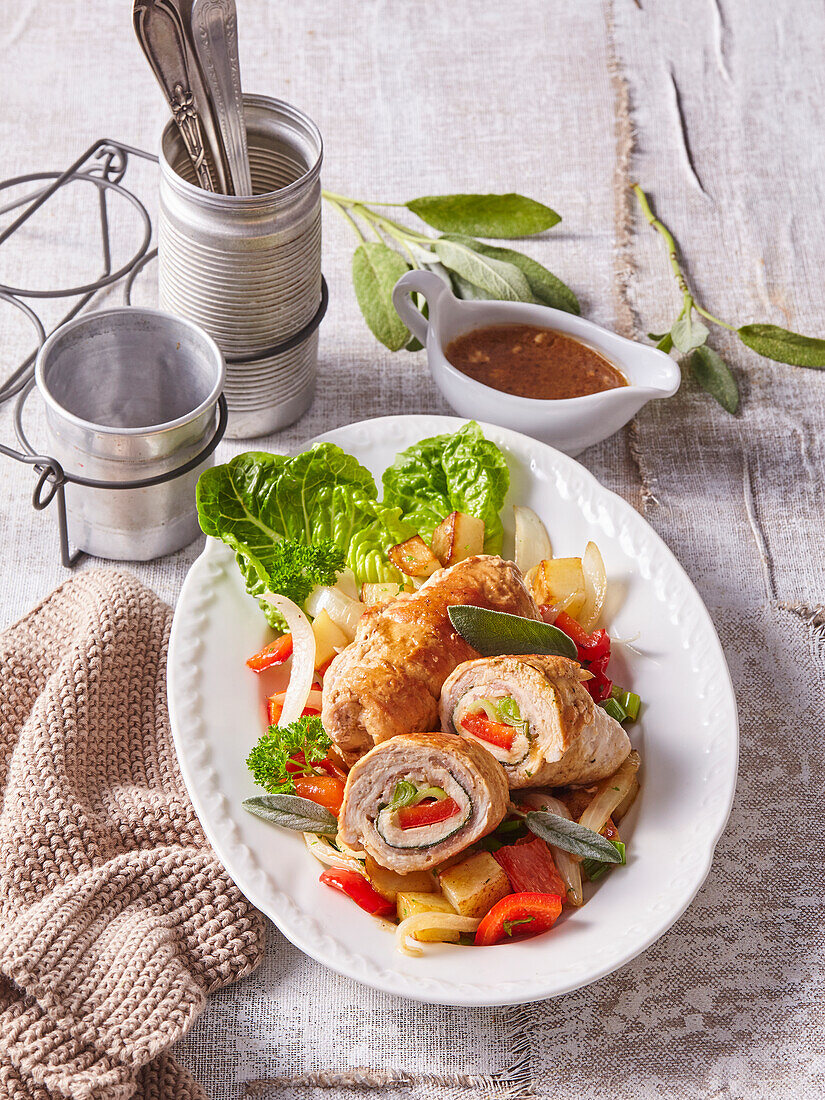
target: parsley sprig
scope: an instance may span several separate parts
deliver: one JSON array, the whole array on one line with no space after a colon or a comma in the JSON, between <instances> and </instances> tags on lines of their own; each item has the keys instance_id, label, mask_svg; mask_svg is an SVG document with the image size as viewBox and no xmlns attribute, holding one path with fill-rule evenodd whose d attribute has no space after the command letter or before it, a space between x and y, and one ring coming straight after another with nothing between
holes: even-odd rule
<instances>
[{"instance_id":1,"label":"parsley sprig","mask_svg":"<svg viewBox=\"0 0 825 1100\"><path fill-rule=\"evenodd\" d=\"M303 716L286 727L270 726L249 754L247 764L257 784L272 794L294 793L293 775L314 775L314 766L326 757L331 743L318 716ZM295 758L298 753L303 753L303 760ZM294 770L287 772L287 761Z\"/></svg>"}]
</instances>

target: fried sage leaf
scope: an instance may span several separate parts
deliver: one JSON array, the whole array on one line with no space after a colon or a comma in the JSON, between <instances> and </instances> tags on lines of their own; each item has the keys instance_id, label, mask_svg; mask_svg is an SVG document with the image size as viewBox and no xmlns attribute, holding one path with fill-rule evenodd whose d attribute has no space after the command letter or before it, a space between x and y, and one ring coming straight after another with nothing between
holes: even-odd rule
<instances>
[{"instance_id":1,"label":"fried sage leaf","mask_svg":"<svg viewBox=\"0 0 825 1100\"><path fill-rule=\"evenodd\" d=\"M409 266L400 254L383 243L367 242L358 246L353 255L352 274L357 301L368 326L379 341L392 351L400 350L410 342L411 334L398 315L392 301L392 291L397 280L409 270Z\"/></svg>"},{"instance_id":2,"label":"fried sage leaf","mask_svg":"<svg viewBox=\"0 0 825 1100\"><path fill-rule=\"evenodd\" d=\"M623 863L623 856L612 842L601 835L573 821L547 811L530 811L525 816L524 820L530 831L553 846L578 856L597 860L604 863Z\"/></svg>"},{"instance_id":3,"label":"fried sage leaf","mask_svg":"<svg viewBox=\"0 0 825 1100\"><path fill-rule=\"evenodd\" d=\"M508 654L538 654L563 656L573 660L577 660L577 649L571 638L558 628L549 624L506 613L470 605L457 605L447 609L453 627L473 648L486 657Z\"/></svg>"},{"instance_id":4,"label":"fried sage leaf","mask_svg":"<svg viewBox=\"0 0 825 1100\"><path fill-rule=\"evenodd\" d=\"M537 234L557 224L562 219L556 212L542 203L515 193L502 194L461 194L419 197L406 203L407 208L428 224L441 232L495 238L516 238Z\"/></svg>"},{"instance_id":5,"label":"fried sage leaf","mask_svg":"<svg viewBox=\"0 0 825 1100\"><path fill-rule=\"evenodd\" d=\"M338 830L338 823L335 817L325 808L309 800L296 795L284 794L270 794L245 799L242 804L247 811L272 823L295 831L316 833L321 835L334 836Z\"/></svg>"},{"instance_id":6,"label":"fried sage leaf","mask_svg":"<svg viewBox=\"0 0 825 1100\"><path fill-rule=\"evenodd\" d=\"M825 368L825 339L804 336L771 324L750 324L741 327L736 331L744 344L762 356L781 362L808 368L821 369Z\"/></svg>"},{"instance_id":7,"label":"fried sage leaf","mask_svg":"<svg viewBox=\"0 0 825 1100\"><path fill-rule=\"evenodd\" d=\"M739 406L739 393L736 380L728 366L718 353L707 345L703 345L693 351L690 361L691 370L699 385L716 399L719 404L728 412L732 414L736 412Z\"/></svg>"}]
</instances>

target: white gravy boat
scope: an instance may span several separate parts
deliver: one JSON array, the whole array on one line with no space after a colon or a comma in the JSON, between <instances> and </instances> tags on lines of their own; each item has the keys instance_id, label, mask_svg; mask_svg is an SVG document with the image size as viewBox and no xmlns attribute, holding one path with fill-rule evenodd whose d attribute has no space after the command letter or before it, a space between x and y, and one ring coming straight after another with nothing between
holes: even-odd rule
<instances>
[{"instance_id":1,"label":"white gravy boat","mask_svg":"<svg viewBox=\"0 0 825 1100\"><path fill-rule=\"evenodd\" d=\"M681 379L679 367L669 356L652 347L630 341L584 318L543 305L504 301L466 301L457 299L442 278L432 272L414 269L401 277L394 288L393 302L401 318L426 349L430 371L442 395L460 416L489 422L527 434L573 456L616 432L650 399L670 397L678 390ZM575 398L546 400L522 397L501 392L463 374L448 362L444 351L451 341L473 329L497 324L528 324L561 331L595 348L620 369L629 385ZM410 296L417 291L428 303L428 321L414 305Z\"/></svg>"}]
</instances>

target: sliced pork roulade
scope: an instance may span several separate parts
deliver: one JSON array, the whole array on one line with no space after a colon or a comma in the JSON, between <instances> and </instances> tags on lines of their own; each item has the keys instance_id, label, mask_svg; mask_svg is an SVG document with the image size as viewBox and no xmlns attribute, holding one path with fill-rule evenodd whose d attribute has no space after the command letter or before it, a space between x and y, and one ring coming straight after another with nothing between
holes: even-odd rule
<instances>
[{"instance_id":1,"label":"sliced pork roulade","mask_svg":"<svg viewBox=\"0 0 825 1100\"><path fill-rule=\"evenodd\" d=\"M438 702L443 682L459 663L473 659L478 653L453 629L447 610L454 604L471 604L535 619L541 618L516 565L499 557L478 555L435 573L419 590L368 608L358 623L354 642L334 658L324 678L322 719L325 728L347 763L351 764L376 744L396 735L438 729Z\"/></svg>"},{"instance_id":2,"label":"sliced pork roulade","mask_svg":"<svg viewBox=\"0 0 825 1100\"><path fill-rule=\"evenodd\" d=\"M594 702L581 683L582 670L577 663L561 656L501 656L471 661L459 666L447 679L442 690L440 716L443 731L484 746L502 764L511 788L538 787L585 786L614 773L632 749L623 727Z\"/></svg>"},{"instance_id":3,"label":"sliced pork roulade","mask_svg":"<svg viewBox=\"0 0 825 1100\"><path fill-rule=\"evenodd\" d=\"M437 866L496 828L507 811L509 792L503 768L482 745L439 733L417 733L397 736L373 748L355 764L349 774L339 818L339 837L349 847L367 852L379 865L402 874Z\"/></svg>"}]
</instances>

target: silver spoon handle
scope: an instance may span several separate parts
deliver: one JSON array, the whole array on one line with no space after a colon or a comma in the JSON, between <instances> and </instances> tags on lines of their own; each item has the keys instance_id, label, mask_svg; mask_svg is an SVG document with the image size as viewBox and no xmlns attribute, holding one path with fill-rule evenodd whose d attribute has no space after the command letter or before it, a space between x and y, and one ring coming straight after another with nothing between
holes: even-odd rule
<instances>
[{"instance_id":1,"label":"silver spoon handle","mask_svg":"<svg viewBox=\"0 0 825 1100\"><path fill-rule=\"evenodd\" d=\"M167 99L185 147L194 167L198 182L202 189L214 192L216 188L206 153L201 122L200 106L196 100L187 58L185 31L176 8L166 0L134 0L132 12L133 25L143 51Z\"/></svg>"},{"instance_id":2,"label":"silver spoon handle","mask_svg":"<svg viewBox=\"0 0 825 1100\"><path fill-rule=\"evenodd\" d=\"M234 0L193 0L191 18L192 36L197 54L213 104L228 162L235 195L252 195L252 190L242 96L238 47L236 6Z\"/></svg>"}]
</instances>

